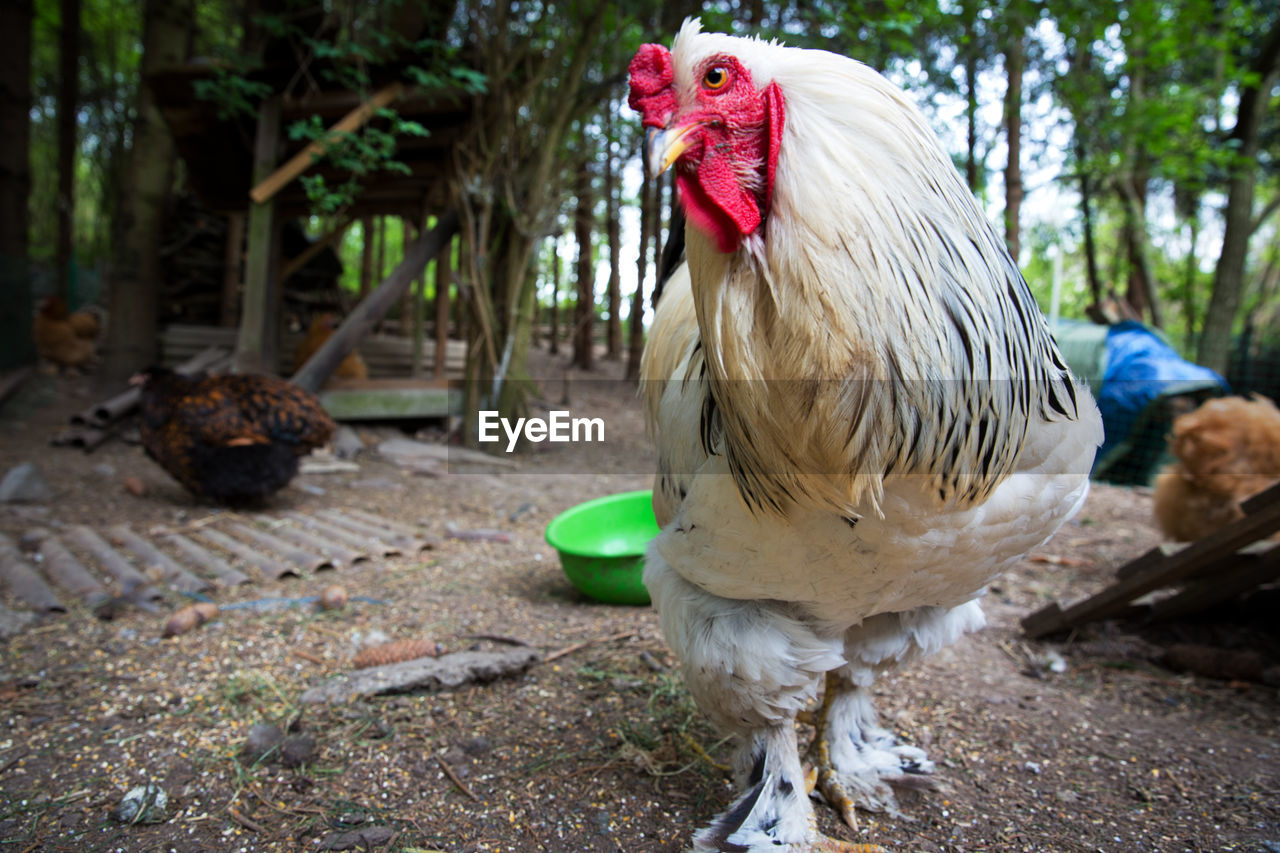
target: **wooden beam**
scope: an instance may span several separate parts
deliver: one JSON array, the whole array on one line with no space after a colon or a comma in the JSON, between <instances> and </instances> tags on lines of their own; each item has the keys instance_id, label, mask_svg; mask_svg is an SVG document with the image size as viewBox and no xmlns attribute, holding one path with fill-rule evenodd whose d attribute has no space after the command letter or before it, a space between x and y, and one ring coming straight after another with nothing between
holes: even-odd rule
<instances>
[{"instance_id":1,"label":"wooden beam","mask_svg":"<svg viewBox=\"0 0 1280 853\"><path fill-rule=\"evenodd\" d=\"M250 207L248 222L248 245L245 263L244 288L235 362L237 372L260 372L270 369L274 363L268 325L274 322L272 293L276 290L272 273L277 247L274 210L274 203L269 196L265 202L254 202ZM254 178L259 179L270 172L275 161L280 132L280 100L277 95L264 100L259 113L254 150Z\"/></svg>"},{"instance_id":2,"label":"wooden beam","mask_svg":"<svg viewBox=\"0 0 1280 853\"><path fill-rule=\"evenodd\" d=\"M255 203L262 204L272 197L282 188L305 171L345 135L361 127L371 119L377 110L387 107L401 95L404 89L403 84L396 82L375 93L368 101L362 103L333 125L321 139L313 142L265 178L255 177L255 185L249 194Z\"/></svg>"},{"instance_id":3,"label":"wooden beam","mask_svg":"<svg viewBox=\"0 0 1280 853\"><path fill-rule=\"evenodd\" d=\"M435 228L420 235L405 251L404 257L387 278L366 298L362 300L330 337L293 376L291 382L314 393L318 391L343 359L402 295L425 266L428 259L439 253L458 227L458 215L451 210L439 217Z\"/></svg>"}]
</instances>

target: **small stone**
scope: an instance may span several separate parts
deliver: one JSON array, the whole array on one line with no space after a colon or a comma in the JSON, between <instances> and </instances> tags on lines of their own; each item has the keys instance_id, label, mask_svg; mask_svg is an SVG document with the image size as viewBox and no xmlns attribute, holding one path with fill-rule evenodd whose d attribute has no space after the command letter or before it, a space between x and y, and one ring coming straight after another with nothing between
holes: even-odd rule
<instances>
[{"instance_id":1,"label":"small stone","mask_svg":"<svg viewBox=\"0 0 1280 853\"><path fill-rule=\"evenodd\" d=\"M351 459L357 456L366 446L354 428L343 425L338 428L333 439L333 452L340 459Z\"/></svg>"},{"instance_id":2,"label":"small stone","mask_svg":"<svg viewBox=\"0 0 1280 853\"><path fill-rule=\"evenodd\" d=\"M469 755L474 756L482 755L490 751L491 744L488 738L484 736L476 736L465 741L460 744L462 750Z\"/></svg>"},{"instance_id":3,"label":"small stone","mask_svg":"<svg viewBox=\"0 0 1280 853\"><path fill-rule=\"evenodd\" d=\"M247 740L242 750L242 756L248 763L256 763L270 756L280 747L284 740L284 734L280 727L272 724L259 723L251 726Z\"/></svg>"},{"instance_id":4,"label":"small stone","mask_svg":"<svg viewBox=\"0 0 1280 853\"><path fill-rule=\"evenodd\" d=\"M144 497L147 493L147 488L143 480L136 476L125 477L122 482L125 490L136 497Z\"/></svg>"},{"instance_id":5,"label":"small stone","mask_svg":"<svg viewBox=\"0 0 1280 853\"><path fill-rule=\"evenodd\" d=\"M328 610L336 610L344 608L348 601L348 595L346 591L342 586L334 584L326 587L322 592L320 598L320 604L323 609Z\"/></svg>"},{"instance_id":6,"label":"small stone","mask_svg":"<svg viewBox=\"0 0 1280 853\"><path fill-rule=\"evenodd\" d=\"M143 786L138 786L130 790L111 813L111 817L119 822L130 824L163 822L167 817L167 793L157 783L149 782Z\"/></svg>"},{"instance_id":7,"label":"small stone","mask_svg":"<svg viewBox=\"0 0 1280 853\"><path fill-rule=\"evenodd\" d=\"M166 622L163 633L165 637L179 636L189 632L202 623L202 618L194 606L186 606L173 613Z\"/></svg>"},{"instance_id":8,"label":"small stone","mask_svg":"<svg viewBox=\"0 0 1280 853\"><path fill-rule=\"evenodd\" d=\"M33 463L25 462L11 468L0 481L0 503L47 503L53 499L54 493L44 476Z\"/></svg>"},{"instance_id":9,"label":"small stone","mask_svg":"<svg viewBox=\"0 0 1280 853\"><path fill-rule=\"evenodd\" d=\"M315 738L310 735L298 735L287 738L282 745L280 752L281 763L288 768L296 768L310 762L316 753L317 745Z\"/></svg>"}]
</instances>

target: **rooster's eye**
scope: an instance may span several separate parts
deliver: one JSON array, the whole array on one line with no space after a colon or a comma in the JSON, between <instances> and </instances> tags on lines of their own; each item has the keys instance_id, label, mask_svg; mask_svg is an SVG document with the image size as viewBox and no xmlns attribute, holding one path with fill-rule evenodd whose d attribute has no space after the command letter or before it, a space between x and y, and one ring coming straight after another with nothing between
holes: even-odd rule
<instances>
[{"instance_id":1,"label":"rooster's eye","mask_svg":"<svg viewBox=\"0 0 1280 853\"><path fill-rule=\"evenodd\" d=\"M713 91L721 89L726 85L729 79L729 74L726 68L722 66L713 66L706 71L703 78L702 83L705 88Z\"/></svg>"}]
</instances>

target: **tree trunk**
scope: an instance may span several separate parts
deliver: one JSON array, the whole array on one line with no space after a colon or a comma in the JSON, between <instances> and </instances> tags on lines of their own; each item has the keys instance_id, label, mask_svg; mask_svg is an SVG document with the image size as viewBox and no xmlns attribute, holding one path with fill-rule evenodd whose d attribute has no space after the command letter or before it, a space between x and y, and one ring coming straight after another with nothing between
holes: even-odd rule
<instances>
[{"instance_id":1,"label":"tree trunk","mask_svg":"<svg viewBox=\"0 0 1280 853\"><path fill-rule=\"evenodd\" d=\"M1196 246L1199 235L1199 221L1198 210L1190 210L1187 219L1189 238L1189 246L1184 268L1183 297L1183 310L1185 327L1184 336L1184 349L1189 353L1193 350L1195 342L1195 330L1198 324L1196 292L1196 282L1199 260Z\"/></svg>"},{"instance_id":2,"label":"tree trunk","mask_svg":"<svg viewBox=\"0 0 1280 853\"><path fill-rule=\"evenodd\" d=\"M29 156L31 97L31 57L33 10L32 0L7 0L0 4L0 163L0 371L34 362L36 356L31 334L32 296L28 265L28 231L31 178Z\"/></svg>"},{"instance_id":3,"label":"tree trunk","mask_svg":"<svg viewBox=\"0 0 1280 853\"><path fill-rule=\"evenodd\" d=\"M55 261L57 270L56 293L73 307L78 305L77 294L73 293L75 179L77 141L77 116L79 97L80 15L80 0L60 0L59 85L57 112L57 158L58 188L56 200L57 230Z\"/></svg>"},{"instance_id":4,"label":"tree trunk","mask_svg":"<svg viewBox=\"0 0 1280 853\"><path fill-rule=\"evenodd\" d=\"M1128 290L1125 298L1137 317L1149 316L1151 325L1157 328L1163 328L1163 319L1160 301L1150 260L1150 250L1146 219L1146 204L1147 186L1145 178L1120 178L1117 185L1125 211L1124 237L1129 264Z\"/></svg>"},{"instance_id":5,"label":"tree trunk","mask_svg":"<svg viewBox=\"0 0 1280 853\"><path fill-rule=\"evenodd\" d=\"M187 30L193 23L192 7L188 1L149 0L145 6L143 50L137 112L129 170L129 193L122 211L124 233L110 292L108 329L101 380L114 386L139 369L156 361L157 306L159 299L159 246L166 198L170 186L175 155L174 144L147 82L147 73L183 62Z\"/></svg>"},{"instance_id":6,"label":"tree trunk","mask_svg":"<svg viewBox=\"0 0 1280 853\"><path fill-rule=\"evenodd\" d=\"M1004 215L1006 244L1014 262L1018 263L1020 251L1020 209L1024 194L1020 167L1022 122L1021 115L1022 99L1022 82L1026 50L1026 32L1020 21L1021 15L1016 15L1005 59L1008 82L1004 104L1006 139L1008 154L1005 176L1006 203Z\"/></svg>"},{"instance_id":7,"label":"tree trunk","mask_svg":"<svg viewBox=\"0 0 1280 853\"><path fill-rule=\"evenodd\" d=\"M978 187L978 172L976 152L977 140L978 82L977 84L979 56L976 27L976 7L975 0L966 0L962 5L962 14L964 18L964 33L966 40L964 47L964 62L966 85L966 144L967 148L965 165L966 183L971 191L976 192Z\"/></svg>"},{"instance_id":8,"label":"tree trunk","mask_svg":"<svg viewBox=\"0 0 1280 853\"><path fill-rule=\"evenodd\" d=\"M553 240L552 247L552 288L550 314L550 334L549 353L555 355L559 353L560 327L560 296L561 274L561 261L558 252L558 237Z\"/></svg>"},{"instance_id":9,"label":"tree trunk","mask_svg":"<svg viewBox=\"0 0 1280 853\"><path fill-rule=\"evenodd\" d=\"M650 226L652 217L651 212L654 202L654 180L646 178L640 188L640 221L641 231L638 243L637 266L637 286L632 298L629 327L629 349L626 375L628 379L638 380L640 376L640 365L644 342L644 284L648 274L649 264Z\"/></svg>"},{"instance_id":10,"label":"tree trunk","mask_svg":"<svg viewBox=\"0 0 1280 853\"><path fill-rule=\"evenodd\" d=\"M604 161L604 189L606 196L606 226L610 259L610 271L607 288L608 319L606 358L610 360L621 359L622 349L620 274L620 229L618 219L617 180L613 160L613 151L609 123L606 123L606 138L607 142Z\"/></svg>"},{"instance_id":11,"label":"tree trunk","mask_svg":"<svg viewBox=\"0 0 1280 853\"><path fill-rule=\"evenodd\" d=\"M1231 136L1237 152L1230 170L1222 246L1197 354L1199 363L1225 375L1229 364L1232 329L1240 307L1249 239L1253 231L1253 199L1258 167L1257 161L1259 127L1268 105L1280 62L1280 21L1277 21L1263 40L1259 51L1251 67L1254 83L1241 91L1236 124Z\"/></svg>"},{"instance_id":12,"label":"tree trunk","mask_svg":"<svg viewBox=\"0 0 1280 853\"><path fill-rule=\"evenodd\" d=\"M573 364L581 369L589 371L594 367L593 339L594 325L594 269L592 245L593 221L593 203L589 159L584 157L579 168L575 222L575 238L578 250L576 273L576 285L577 299L574 317Z\"/></svg>"},{"instance_id":13,"label":"tree trunk","mask_svg":"<svg viewBox=\"0 0 1280 853\"><path fill-rule=\"evenodd\" d=\"M1080 136L1078 127L1074 146L1080 186L1083 240L1088 283L1090 290L1092 304L1100 305L1103 299L1103 293L1097 258L1097 252L1094 234L1092 210L1092 183L1087 169L1083 144L1079 140Z\"/></svg>"}]
</instances>

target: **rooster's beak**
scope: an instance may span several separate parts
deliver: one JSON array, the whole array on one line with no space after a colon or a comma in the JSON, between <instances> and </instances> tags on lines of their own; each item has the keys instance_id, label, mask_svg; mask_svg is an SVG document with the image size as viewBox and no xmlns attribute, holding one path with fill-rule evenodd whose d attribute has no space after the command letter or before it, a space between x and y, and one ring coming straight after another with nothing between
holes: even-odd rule
<instances>
[{"instance_id":1,"label":"rooster's beak","mask_svg":"<svg viewBox=\"0 0 1280 853\"><path fill-rule=\"evenodd\" d=\"M651 127L646 130L646 162L651 176L656 177L668 169L693 143L691 136L698 126L695 122L683 126L661 129Z\"/></svg>"}]
</instances>

